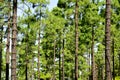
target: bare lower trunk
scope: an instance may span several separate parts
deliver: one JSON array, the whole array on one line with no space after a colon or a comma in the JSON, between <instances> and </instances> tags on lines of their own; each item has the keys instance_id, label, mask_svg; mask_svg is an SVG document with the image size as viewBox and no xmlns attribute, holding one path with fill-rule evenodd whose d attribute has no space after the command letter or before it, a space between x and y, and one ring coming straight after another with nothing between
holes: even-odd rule
<instances>
[{"instance_id":1,"label":"bare lower trunk","mask_svg":"<svg viewBox=\"0 0 120 80\"><path fill-rule=\"evenodd\" d=\"M60 39L59 41L59 80L61 80L61 59L60 48L61 50L60 43Z\"/></svg>"},{"instance_id":2,"label":"bare lower trunk","mask_svg":"<svg viewBox=\"0 0 120 80\"><path fill-rule=\"evenodd\" d=\"M25 71L25 80L30 80L28 79L29 75L28 77L29 74L28 72L29 66L28 68L29 62L29 57L28 59L29 49L29 37L27 32L26 37L26 47L25 51L26 55L25 53L26 56L25 61L26 61L25 68L26 66ZM30 25L29 24L29 22L27 27L29 30Z\"/></svg>"},{"instance_id":3,"label":"bare lower trunk","mask_svg":"<svg viewBox=\"0 0 120 80\"><path fill-rule=\"evenodd\" d=\"M75 9L75 80L78 80L78 0L76 0Z\"/></svg>"},{"instance_id":4,"label":"bare lower trunk","mask_svg":"<svg viewBox=\"0 0 120 80\"><path fill-rule=\"evenodd\" d=\"M9 48L10 50L10 23L11 11L11 0L9 0L9 5L8 3L9 9L8 18L8 22L7 35L7 41L6 48L7 46L6 53L6 80L9 80L9 65L10 57L9 59L10 54L8 53L10 53Z\"/></svg>"},{"instance_id":5,"label":"bare lower trunk","mask_svg":"<svg viewBox=\"0 0 120 80\"><path fill-rule=\"evenodd\" d=\"M62 80L64 80L64 38L63 40L63 45L62 58Z\"/></svg>"},{"instance_id":6,"label":"bare lower trunk","mask_svg":"<svg viewBox=\"0 0 120 80\"><path fill-rule=\"evenodd\" d=\"M12 50L11 63L11 80L17 80L16 73L16 54L17 50L16 52L17 38L17 0L13 0L13 21L12 34Z\"/></svg>"},{"instance_id":7,"label":"bare lower trunk","mask_svg":"<svg viewBox=\"0 0 120 80\"><path fill-rule=\"evenodd\" d=\"M119 65L118 72L118 76L120 76L120 53L118 54L119 58Z\"/></svg>"},{"instance_id":8,"label":"bare lower trunk","mask_svg":"<svg viewBox=\"0 0 120 80\"><path fill-rule=\"evenodd\" d=\"M40 80L40 28L39 30L38 37L39 35L38 40L38 80Z\"/></svg>"},{"instance_id":9,"label":"bare lower trunk","mask_svg":"<svg viewBox=\"0 0 120 80\"><path fill-rule=\"evenodd\" d=\"M111 11L110 13L111 5L111 1L110 0L106 0L106 19L105 32L105 68L106 78L105 76L106 80L112 80L111 67L111 61L110 58L111 60L110 51L110 19Z\"/></svg>"},{"instance_id":10,"label":"bare lower trunk","mask_svg":"<svg viewBox=\"0 0 120 80\"><path fill-rule=\"evenodd\" d=\"M113 57L112 55L113 59L113 80L115 80L115 73L114 62L114 40L113 38L112 45L112 49Z\"/></svg>"},{"instance_id":11,"label":"bare lower trunk","mask_svg":"<svg viewBox=\"0 0 120 80\"><path fill-rule=\"evenodd\" d=\"M26 61L25 72L25 80L28 80L28 73L27 75L28 69L28 63L27 65L28 61Z\"/></svg>"},{"instance_id":12,"label":"bare lower trunk","mask_svg":"<svg viewBox=\"0 0 120 80\"><path fill-rule=\"evenodd\" d=\"M92 80L96 80L95 73L96 75L95 70L95 65L94 52L94 27L92 27L92 41L91 50L91 54L92 66Z\"/></svg>"},{"instance_id":13,"label":"bare lower trunk","mask_svg":"<svg viewBox=\"0 0 120 80\"><path fill-rule=\"evenodd\" d=\"M56 55L55 57L56 50L55 52L56 45L56 41L54 41L54 61L53 59L54 64L53 71L54 69L53 74L53 80L55 80L55 59Z\"/></svg>"}]
</instances>

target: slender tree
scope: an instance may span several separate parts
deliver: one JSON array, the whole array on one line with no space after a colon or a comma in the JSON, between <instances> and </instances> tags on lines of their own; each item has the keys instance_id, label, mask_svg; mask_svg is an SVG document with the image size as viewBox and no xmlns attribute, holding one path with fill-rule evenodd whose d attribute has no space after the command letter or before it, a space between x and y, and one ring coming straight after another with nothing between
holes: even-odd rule
<instances>
[{"instance_id":1,"label":"slender tree","mask_svg":"<svg viewBox=\"0 0 120 80\"><path fill-rule=\"evenodd\" d=\"M61 55L60 50L61 48L60 43L61 45L61 38L59 38L59 48L58 46L59 56L59 80L61 80ZM60 34L59 32L59 37L60 37L61 32Z\"/></svg>"},{"instance_id":2,"label":"slender tree","mask_svg":"<svg viewBox=\"0 0 120 80\"><path fill-rule=\"evenodd\" d=\"M111 15L110 17L111 13L110 11L111 7L111 1L110 0L106 0L106 18L105 31L105 71L106 75L105 73L106 77L106 80L112 80L111 70L111 66L110 55L110 22L111 18L110 20Z\"/></svg>"},{"instance_id":3,"label":"slender tree","mask_svg":"<svg viewBox=\"0 0 120 80\"><path fill-rule=\"evenodd\" d=\"M63 46L62 53L62 80L64 80L64 46L65 40L63 38L63 41L62 46ZM63 28L63 32L64 33L64 30ZM63 34L63 36L65 35Z\"/></svg>"},{"instance_id":4,"label":"slender tree","mask_svg":"<svg viewBox=\"0 0 120 80\"><path fill-rule=\"evenodd\" d=\"M38 80L40 80L40 30L39 28L38 39Z\"/></svg>"},{"instance_id":5,"label":"slender tree","mask_svg":"<svg viewBox=\"0 0 120 80\"><path fill-rule=\"evenodd\" d=\"M118 54L119 58L118 56L119 60L118 58L119 62L118 74L120 77L120 53Z\"/></svg>"},{"instance_id":6,"label":"slender tree","mask_svg":"<svg viewBox=\"0 0 120 80\"><path fill-rule=\"evenodd\" d=\"M115 72L114 59L114 39L113 37L112 44L112 49L113 57L112 55L113 61L113 80L115 80Z\"/></svg>"},{"instance_id":7,"label":"slender tree","mask_svg":"<svg viewBox=\"0 0 120 80\"><path fill-rule=\"evenodd\" d=\"M0 80L2 80L2 75L1 77L2 73L2 44L3 32L2 34L3 30L3 24L0 28L1 29L0 34Z\"/></svg>"},{"instance_id":8,"label":"slender tree","mask_svg":"<svg viewBox=\"0 0 120 80\"><path fill-rule=\"evenodd\" d=\"M40 29L39 27L38 34L38 80L40 80ZM41 14L40 16L40 26L41 24ZM40 15L41 13L41 8L40 10Z\"/></svg>"},{"instance_id":9,"label":"slender tree","mask_svg":"<svg viewBox=\"0 0 120 80\"><path fill-rule=\"evenodd\" d=\"M54 68L53 71L54 69L53 74L53 80L55 80L55 59L56 55L55 57L56 49L55 51L56 45L56 39L54 42L54 59L53 60L54 64Z\"/></svg>"},{"instance_id":10,"label":"slender tree","mask_svg":"<svg viewBox=\"0 0 120 80\"><path fill-rule=\"evenodd\" d=\"M17 38L17 0L13 0L13 21L12 34L12 49L11 62L11 80L17 80L16 73L16 54L17 50L16 52Z\"/></svg>"},{"instance_id":11,"label":"slender tree","mask_svg":"<svg viewBox=\"0 0 120 80\"><path fill-rule=\"evenodd\" d=\"M92 68L92 80L96 80L95 77L96 79L95 74L95 66L94 53L94 27L92 27L92 42L91 49L91 53L92 65L91 64Z\"/></svg>"},{"instance_id":12,"label":"slender tree","mask_svg":"<svg viewBox=\"0 0 120 80\"><path fill-rule=\"evenodd\" d=\"M78 0L76 0L75 9L75 80L78 80Z\"/></svg>"},{"instance_id":13,"label":"slender tree","mask_svg":"<svg viewBox=\"0 0 120 80\"><path fill-rule=\"evenodd\" d=\"M10 57L9 59L10 54L9 56L10 50L9 52L10 46L10 24L11 26L10 22L11 12L11 0L9 0L8 4L9 8L8 17L8 21L7 34L7 41L6 48L7 46L6 51L6 80L9 80L9 65Z\"/></svg>"},{"instance_id":14,"label":"slender tree","mask_svg":"<svg viewBox=\"0 0 120 80\"><path fill-rule=\"evenodd\" d=\"M26 65L25 74L25 80L28 80L28 66L29 60L28 56L29 50L29 41L30 43L29 36L28 32L27 30L26 37L26 41L25 39L26 43L26 47L25 51L26 55L26 63L25 67ZM28 24L27 22L27 28L29 31L30 26L29 22Z\"/></svg>"},{"instance_id":15,"label":"slender tree","mask_svg":"<svg viewBox=\"0 0 120 80\"><path fill-rule=\"evenodd\" d=\"M25 70L25 80L28 80L28 43L26 46L26 52L25 50L26 55L26 59Z\"/></svg>"}]
</instances>

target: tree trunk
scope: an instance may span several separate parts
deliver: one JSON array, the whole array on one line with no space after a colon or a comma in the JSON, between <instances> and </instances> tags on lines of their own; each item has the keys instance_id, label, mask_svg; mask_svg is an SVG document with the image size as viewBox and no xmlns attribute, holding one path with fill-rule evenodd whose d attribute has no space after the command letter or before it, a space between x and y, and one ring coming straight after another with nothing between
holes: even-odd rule
<instances>
[{"instance_id":1,"label":"tree trunk","mask_svg":"<svg viewBox=\"0 0 120 80\"><path fill-rule=\"evenodd\" d=\"M11 80L17 80L16 73L16 54L17 50L16 52L17 38L17 0L13 0L13 21L12 34L12 50L11 63Z\"/></svg>"},{"instance_id":2,"label":"tree trunk","mask_svg":"<svg viewBox=\"0 0 120 80\"><path fill-rule=\"evenodd\" d=\"M9 57L10 53L9 48L10 50L10 24L11 26L10 22L11 12L11 0L9 0L9 5L8 3L9 8L8 17L8 22L7 35L7 41L6 48L7 46L6 53L6 80L9 80L9 64L10 58Z\"/></svg>"},{"instance_id":3,"label":"tree trunk","mask_svg":"<svg viewBox=\"0 0 120 80\"><path fill-rule=\"evenodd\" d=\"M120 76L120 53L118 54L119 58L119 65L118 72L118 76Z\"/></svg>"},{"instance_id":4,"label":"tree trunk","mask_svg":"<svg viewBox=\"0 0 120 80\"><path fill-rule=\"evenodd\" d=\"M40 80L40 30L39 28L38 37L38 80Z\"/></svg>"},{"instance_id":5,"label":"tree trunk","mask_svg":"<svg viewBox=\"0 0 120 80\"><path fill-rule=\"evenodd\" d=\"M2 35L3 30L3 26L1 26L0 29L1 29L0 34L0 80L2 80L2 75L1 77L2 73L2 43L3 33Z\"/></svg>"},{"instance_id":6,"label":"tree trunk","mask_svg":"<svg viewBox=\"0 0 120 80\"><path fill-rule=\"evenodd\" d=\"M62 80L64 80L64 44L65 40L63 38L63 44L62 57ZM63 32L64 32L64 31L63 30Z\"/></svg>"},{"instance_id":7,"label":"tree trunk","mask_svg":"<svg viewBox=\"0 0 120 80\"><path fill-rule=\"evenodd\" d=\"M104 80L112 80L111 67L110 53L110 19L111 15L110 17L111 13L110 11L111 7L111 1L110 0L106 0L106 19L105 32L105 71L106 75L105 73L106 77L105 76L106 79Z\"/></svg>"},{"instance_id":8,"label":"tree trunk","mask_svg":"<svg viewBox=\"0 0 120 80\"><path fill-rule=\"evenodd\" d=\"M75 9L75 80L78 80L78 0L76 0Z\"/></svg>"},{"instance_id":9,"label":"tree trunk","mask_svg":"<svg viewBox=\"0 0 120 80\"><path fill-rule=\"evenodd\" d=\"M26 50L25 48L26 52L25 50L26 55L25 62L26 62L25 67L25 80L28 80L28 62L29 64L28 55L28 43L26 43ZM27 35L27 37L28 37L28 36ZM27 41L28 41L28 40L27 39Z\"/></svg>"},{"instance_id":10,"label":"tree trunk","mask_svg":"<svg viewBox=\"0 0 120 80\"><path fill-rule=\"evenodd\" d=\"M113 57L112 55L113 59L113 80L115 80L115 73L114 62L114 40L113 38L112 45L112 49Z\"/></svg>"},{"instance_id":11,"label":"tree trunk","mask_svg":"<svg viewBox=\"0 0 120 80\"><path fill-rule=\"evenodd\" d=\"M56 55L55 57L56 50L55 52L56 44L56 39L54 42L54 61L53 59L54 64L53 71L54 69L53 74L53 80L55 80L55 59Z\"/></svg>"},{"instance_id":12,"label":"tree trunk","mask_svg":"<svg viewBox=\"0 0 120 80\"><path fill-rule=\"evenodd\" d=\"M61 80L61 59L60 48L61 50L60 43L60 38L59 41L59 49L58 47L59 53L59 80ZM60 37L60 36L59 35L59 37Z\"/></svg>"},{"instance_id":13,"label":"tree trunk","mask_svg":"<svg viewBox=\"0 0 120 80\"><path fill-rule=\"evenodd\" d=\"M89 72L91 72L91 52L90 54L91 48L87 47L87 62L89 66L88 71ZM91 74L89 74L87 78L87 80L91 80Z\"/></svg>"},{"instance_id":14,"label":"tree trunk","mask_svg":"<svg viewBox=\"0 0 120 80\"><path fill-rule=\"evenodd\" d=\"M96 79L95 74L96 74L95 71L95 65L94 52L94 27L92 27L92 39L91 52L91 57L92 61L91 59L92 63L92 66L91 64L92 70L91 74L92 72L92 80L96 80L95 77Z\"/></svg>"},{"instance_id":15,"label":"tree trunk","mask_svg":"<svg viewBox=\"0 0 120 80\"><path fill-rule=\"evenodd\" d=\"M28 80L28 74L27 76L28 70L28 63L27 65L28 61L26 60L25 72L25 80ZM26 55L26 57L27 57L27 56Z\"/></svg>"},{"instance_id":16,"label":"tree trunk","mask_svg":"<svg viewBox=\"0 0 120 80\"><path fill-rule=\"evenodd\" d=\"M26 56L25 60L26 58L25 62L26 60L25 68L26 66L25 71L25 80L29 80L28 77L28 65L29 61L28 57L29 49L29 37L28 32L27 30L26 37L26 41L25 39L26 45L26 49L25 50ZM30 24L29 26L29 22L27 27L29 31Z\"/></svg>"}]
</instances>

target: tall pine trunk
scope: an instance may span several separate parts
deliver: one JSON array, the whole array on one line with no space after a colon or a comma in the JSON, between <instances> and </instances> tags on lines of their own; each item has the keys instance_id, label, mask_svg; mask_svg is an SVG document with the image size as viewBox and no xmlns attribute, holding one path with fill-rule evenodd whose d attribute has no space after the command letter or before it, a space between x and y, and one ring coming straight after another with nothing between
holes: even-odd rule
<instances>
[{"instance_id":1,"label":"tall pine trunk","mask_svg":"<svg viewBox=\"0 0 120 80\"><path fill-rule=\"evenodd\" d=\"M12 50L11 63L11 80L17 80L16 73L16 54L17 50L16 52L17 38L17 0L13 0L13 21L12 34Z\"/></svg>"},{"instance_id":2,"label":"tall pine trunk","mask_svg":"<svg viewBox=\"0 0 120 80\"><path fill-rule=\"evenodd\" d=\"M25 80L29 80L28 77L29 73L28 75L28 68L29 60L28 56L29 50L29 37L28 32L27 30L25 42L26 42L26 47L25 51L26 55L25 53L26 56L25 61L26 61L25 68ZM29 22L27 28L29 31L30 26Z\"/></svg>"},{"instance_id":3,"label":"tall pine trunk","mask_svg":"<svg viewBox=\"0 0 120 80\"><path fill-rule=\"evenodd\" d=\"M118 76L120 76L120 53L118 54L119 58L119 65L118 72Z\"/></svg>"},{"instance_id":4,"label":"tall pine trunk","mask_svg":"<svg viewBox=\"0 0 120 80\"><path fill-rule=\"evenodd\" d=\"M7 46L6 51L6 80L9 80L9 64L10 58L9 57L10 53L9 48L10 50L10 27L11 23L10 25L11 12L11 0L9 0L8 6L9 6L8 18L8 22L7 35L7 41L6 48Z\"/></svg>"},{"instance_id":5,"label":"tall pine trunk","mask_svg":"<svg viewBox=\"0 0 120 80\"><path fill-rule=\"evenodd\" d=\"M96 80L95 77L96 79L95 74L95 65L94 52L94 27L92 27L92 40L91 51L91 55L92 63L91 68L92 66L92 73L91 71L92 75L92 80Z\"/></svg>"},{"instance_id":6,"label":"tall pine trunk","mask_svg":"<svg viewBox=\"0 0 120 80\"><path fill-rule=\"evenodd\" d=\"M106 0L106 19L105 32L105 74L106 78L105 76L106 80L112 80L111 67L111 61L110 58L111 60L110 55L110 22L111 18L110 20L111 14L110 10L111 8L111 1L110 0Z\"/></svg>"},{"instance_id":7,"label":"tall pine trunk","mask_svg":"<svg viewBox=\"0 0 120 80\"><path fill-rule=\"evenodd\" d=\"M38 80L40 80L40 30L39 28L38 37Z\"/></svg>"},{"instance_id":8,"label":"tall pine trunk","mask_svg":"<svg viewBox=\"0 0 120 80\"><path fill-rule=\"evenodd\" d=\"M3 32L2 34L3 30L3 24L0 28L1 29L0 34L0 80L2 80L2 75L1 77L2 73L2 44Z\"/></svg>"},{"instance_id":9,"label":"tall pine trunk","mask_svg":"<svg viewBox=\"0 0 120 80\"><path fill-rule=\"evenodd\" d=\"M28 80L28 44L26 47L26 58L25 71L25 80Z\"/></svg>"},{"instance_id":10,"label":"tall pine trunk","mask_svg":"<svg viewBox=\"0 0 120 80\"><path fill-rule=\"evenodd\" d=\"M61 45L60 47L61 41L60 40L62 39L59 38L59 49L58 47L59 55L59 80L61 80L61 52L60 54ZM58 36L60 37L60 35Z\"/></svg>"},{"instance_id":11,"label":"tall pine trunk","mask_svg":"<svg viewBox=\"0 0 120 80\"><path fill-rule=\"evenodd\" d=\"M39 26L38 35L38 80L40 80L40 28ZM40 26L41 24L41 17L42 19L41 11L41 7L40 8ZM41 3L40 5L41 6Z\"/></svg>"},{"instance_id":12,"label":"tall pine trunk","mask_svg":"<svg viewBox=\"0 0 120 80\"><path fill-rule=\"evenodd\" d=\"M63 45L62 54L62 80L64 80L64 44L65 40L63 38L63 42L62 47ZM64 30L63 31L64 33Z\"/></svg>"},{"instance_id":13,"label":"tall pine trunk","mask_svg":"<svg viewBox=\"0 0 120 80\"><path fill-rule=\"evenodd\" d=\"M113 61L113 80L115 80L115 70L114 66L115 68L114 63L114 39L113 37L112 44L112 49L113 57L112 55Z\"/></svg>"},{"instance_id":14,"label":"tall pine trunk","mask_svg":"<svg viewBox=\"0 0 120 80\"><path fill-rule=\"evenodd\" d=\"M75 80L78 80L78 0L76 0L75 9Z\"/></svg>"},{"instance_id":15,"label":"tall pine trunk","mask_svg":"<svg viewBox=\"0 0 120 80\"><path fill-rule=\"evenodd\" d=\"M55 80L55 59L56 55L55 57L56 49L55 51L56 45L56 39L54 42L54 56L53 63L54 61L53 72L53 80Z\"/></svg>"}]
</instances>

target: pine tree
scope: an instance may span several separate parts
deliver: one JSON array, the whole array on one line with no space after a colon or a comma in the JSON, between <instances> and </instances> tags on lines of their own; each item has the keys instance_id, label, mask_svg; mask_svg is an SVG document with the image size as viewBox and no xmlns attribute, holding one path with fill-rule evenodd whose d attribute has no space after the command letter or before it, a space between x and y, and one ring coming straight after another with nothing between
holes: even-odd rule
<instances>
[{"instance_id":1,"label":"pine tree","mask_svg":"<svg viewBox=\"0 0 120 80\"><path fill-rule=\"evenodd\" d=\"M75 11L75 80L78 80L78 0L76 0Z\"/></svg>"},{"instance_id":2,"label":"pine tree","mask_svg":"<svg viewBox=\"0 0 120 80\"><path fill-rule=\"evenodd\" d=\"M56 46L56 39L54 42L54 60L53 58L54 65L54 69L53 76L53 80L57 79L56 78L55 71L55 61L56 55L55 57L56 53L56 48L55 50Z\"/></svg>"},{"instance_id":3,"label":"pine tree","mask_svg":"<svg viewBox=\"0 0 120 80\"><path fill-rule=\"evenodd\" d=\"M41 32L40 28L42 24L41 23L41 16L42 18L41 11L41 7L40 9L40 26L38 32L38 80L40 80L40 34L41 36L40 32ZM40 4L40 6L41 6L41 5Z\"/></svg>"},{"instance_id":4,"label":"pine tree","mask_svg":"<svg viewBox=\"0 0 120 80\"><path fill-rule=\"evenodd\" d=\"M92 80L96 80L95 77L96 79L95 74L95 64L94 51L94 27L92 27L92 42L91 49L91 53L92 65Z\"/></svg>"},{"instance_id":5,"label":"pine tree","mask_svg":"<svg viewBox=\"0 0 120 80\"><path fill-rule=\"evenodd\" d=\"M16 54L17 50L16 52L17 38L17 0L13 0L13 21L12 34L12 48L11 61L11 80L17 80L16 67Z\"/></svg>"},{"instance_id":6,"label":"pine tree","mask_svg":"<svg viewBox=\"0 0 120 80\"><path fill-rule=\"evenodd\" d=\"M10 57L9 59L10 55L10 50L9 52L10 46L10 28L11 22L10 24L11 12L11 0L9 0L8 4L9 8L8 17L8 21L7 34L7 41L6 48L7 46L6 51L6 80L9 80L9 67Z\"/></svg>"},{"instance_id":7,"label":"pine tree","mask_svg":"<svg viewBox=\"0 0 120 80\"><path fill-rule=\"evenodd\" d=\"M111 67L110 53L110 24L111 26L110 22L111 18L110 20L111 16L111 10L110 12L111 6L111 1L110 0L106 0L106 18L105 31L105 68L106 80L112 80Z\"/></svg>"},{"instance_id":8,"label":"pine tree","mask_svg":"<svg viewBox=\"0 0 120 80\"><path fill-rule=\"evenodd\" d=\"M64 56L65 50L64 52L65 48L64 47L65 43L64 34L64 28L63 30L63 36L62 49L62 80L64 80L64 75L65 77L64 72Z\"/></svg>"}]
</instances>

